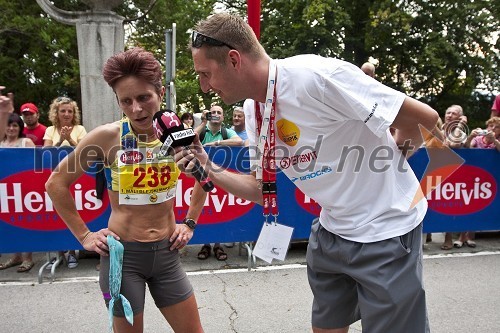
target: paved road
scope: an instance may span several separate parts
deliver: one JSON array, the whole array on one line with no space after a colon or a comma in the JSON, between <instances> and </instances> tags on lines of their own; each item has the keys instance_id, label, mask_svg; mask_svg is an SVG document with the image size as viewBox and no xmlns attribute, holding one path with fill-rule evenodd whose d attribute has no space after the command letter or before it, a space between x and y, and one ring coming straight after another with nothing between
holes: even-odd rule
<instances>
[{"instance_id":1,"label":"paved road","mask_svg":"<svg viewBox=\"0 0 500 333\"><path fill-rule=\"evenodd\" d=\"M230 257L227 262L217 262L213 257L205 261L198 261L194 255L198 251L198 246L190 246L183 253L184 266L195 289L203 325L207 333L310 332L310 311L312 296L307 283L304 261L305 244L295 244L290 251L285 264L269 266L258 260L258 268L249 272L246 267L246 256L239 256L237 247L229 250ZM445 254L439 250L440 234L434 234L434 240L425 251L424 274L432 333L467 332L500 332L500 238L497 234L490 238L478 239L478 248L454 250ZM107 315L99 291L95 266L97 259L82 259L78 268L71 270L61 266L54 283L50 283L47 274L43 284L38 284L36 270L46 256L38 254L36 268L28 274L18 274L12 269L0 273L0 292L1 308L0 333L47 332L69 332L84 333L107 332ZM149 296L146 301L145 322L145 332L171 332ZM359 321L352 326L350 332L362 332Z\"/></svg>"}]
</instances>

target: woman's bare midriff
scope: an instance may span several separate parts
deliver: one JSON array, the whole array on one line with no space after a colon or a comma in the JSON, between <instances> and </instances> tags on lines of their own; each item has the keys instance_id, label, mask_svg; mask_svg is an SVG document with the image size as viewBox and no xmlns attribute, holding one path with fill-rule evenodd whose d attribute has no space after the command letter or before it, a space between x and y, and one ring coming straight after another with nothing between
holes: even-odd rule
<instances>
[{"instance_id":1,"label":"woman's bare midriff","mask_svg":"<svg viewBox=\"0 0 500 333\"><path fill-rule=\"evenodd\" d=\"M108 191L112 210L107 228L118 235L122 241L154 242L162 240L171 236L175 229L176 223L173 208L175 198L166 202L158 204L142 205L118 205L118 193L114 192Z\"/></svg>"}]
</instances>

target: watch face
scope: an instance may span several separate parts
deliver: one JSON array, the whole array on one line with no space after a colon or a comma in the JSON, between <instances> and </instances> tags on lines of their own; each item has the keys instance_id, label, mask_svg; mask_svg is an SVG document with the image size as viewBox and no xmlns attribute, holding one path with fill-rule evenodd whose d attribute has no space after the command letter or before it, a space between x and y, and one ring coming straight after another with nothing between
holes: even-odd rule
<instances>
[{"instance_id":1,"label":"watch face","mask_svg":"<svg viewBox=\"0 0 500 333\"><path fill-rule=\"evenodd\" d=\"M184 219L184 224L185 224L190 228L194 230L196 228L196 224L194 220L190 219L186 219L185 221Z\"/></svg>"}]
</instances>

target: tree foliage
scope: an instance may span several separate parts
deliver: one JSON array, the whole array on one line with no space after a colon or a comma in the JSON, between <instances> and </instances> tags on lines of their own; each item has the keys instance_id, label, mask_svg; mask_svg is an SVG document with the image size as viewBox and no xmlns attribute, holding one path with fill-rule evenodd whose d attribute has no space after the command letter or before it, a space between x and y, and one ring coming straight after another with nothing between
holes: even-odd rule
<instances>
[{"instance_id":1,"label":"tree foliage","mask_svg":"<svg viewBox=\"0 0 500 333\"><path fill-rule=\"evenodd\" d=\"M487 92L499 91L498 63L499 59L500 5L499 1L477 0L470 1L452 0L433 1L427 0L268 0L261 2L261 42L272 58L281 58L306 53L335 57L360 65L371 57L378 60L377 79L388 85L426 102L443 114L446 107L452 104L462 104L468 116L480 124L488 117L493 95L479 92L478 87ZM62 24L47 17L33 0L0 0L0 84L8 86L8 90L16 93L16 107L29 99L46 110L51 99L62 94L79 99L79 80L78 57L75 27ZM126 0L121 7L116 9L117 13L129 19L140 17L126 24L127 46L141 46L153 52L165 66L165 30L171 28L173 22L177 25L176 74L175 80L178 110L198 111L209 107L212 102L220 102L216 96L202 93L195 74L190 53L187 47L192 26L216 10L226 10L246 16L246 0L199 0L193 1L171 0ZM88 10L86 6L76 0L53 0L55 6L67 10Z\"/></svg>"},{"instance_id":2,"label":"tree foliage","mask_svg":"<svg viewBox=\"0 0 500 333\"><path fill-rule=\"evenodd\" d=\"M176 23L176 77L175 82L177 98L178 110L182 108L191 111L198 112L206 108L209 108L211 103L217 99L211 94L203 94L199 86L191 57L191 54L187 47L189 40L192 27L200 20L211 14L216 0L210 0L186 1L180 0L164 0L158 2L146 18L131 22L133 33L128 40L129 45L141 46L150 51L154 52L159 60L165 65L166 61L170 62L170 57L166 60L165 49L165 29L172 29L172 24ZM143 8L150 0L144 0L140 1L136 1L136 5L142 5Z\"/></svg>"},{"instance_id":3,"label":"tree foliage","mask_svg":"<svg viewBox=\"0 0 500 333\"><path fill-rule=\"evenodd\" d=\"M499 54L499 23L497 19L499 6L497 2L489 1L473 1L467 2L452 0L443 1L400 1L397 5L390 1L377 1L372 8L371 20L367 43L374 57L380 59L378 74L382 81L392 82L398 88L415 97L423 99L442 113L450 104L461 104L467 113L475 118L488 117L492 99L484 102L485 98L476 92L476 88L482 86L488 91L498 90L499 84L498 72Z\"/></svg>"},{"instance_id":4,"label":"tree foliage","mask_svg":"<svg viewBox=\"0 0 500 333\"><path fill-rule=\"evenodd\" d=\"M49 18L33 0L22 0L16 1L0 0L0 63L0 84L6 86L6 91L15 93L15 107L17 111L23 103L30 101L35 103L41 111L42 121L47 124L47 117L48 107L52 99L62 95L66 95L78 100L80 95L79 82L78 52L77 48L76 31L74 27L63 25ZM73 2L68 4L67 8L76 10L82 7Z\"/></svg>"},{"instance_id":5,"label":"tree foliage","mask_svg":"<svg viewBox=\"0 0 500 333\"><path fill-rule=\"evenodd\" d=\"M378 59L377 78L384 83L428 103L443 114L446 107L452 104L461 104L471 118L483 121L488 117L493 95L477 92L479 86L486 92L499 91L498 69L500 44L499 40L500 26L498 19L500 4L494 1L482 0L467 1L453 0L436 1L422 0L408 1L376 0L270 0L262 2L261 42L272 58L280 58L305 53L311 53L335 57L360 65L371 57ZM233 1L227 0L225 5L238 11L245 16L245 0Z\"/></svg>"}]
</instances>

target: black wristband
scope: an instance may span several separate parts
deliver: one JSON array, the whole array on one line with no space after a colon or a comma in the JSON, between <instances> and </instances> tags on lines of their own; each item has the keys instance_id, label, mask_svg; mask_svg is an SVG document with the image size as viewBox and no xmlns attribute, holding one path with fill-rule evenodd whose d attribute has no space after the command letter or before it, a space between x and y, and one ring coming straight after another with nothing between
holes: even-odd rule
<instances>
[{"instance_id":1,"label":"black wristband","mask_svg":"<svg viewBox=\"0 0 500 333\"><path fill-rule=\"evenodd\" d=\"M188 226L191 230L195 230L196 226L196 221L190 218L185 218L182 223Z\"/></svg>"}]
</instances>

